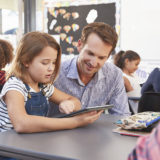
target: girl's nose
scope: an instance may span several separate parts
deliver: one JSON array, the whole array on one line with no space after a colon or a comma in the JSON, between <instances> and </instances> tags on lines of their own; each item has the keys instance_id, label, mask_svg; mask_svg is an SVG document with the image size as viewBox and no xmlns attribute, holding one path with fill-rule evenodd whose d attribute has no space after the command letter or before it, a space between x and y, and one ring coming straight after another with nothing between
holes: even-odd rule
<instances>
[{"instance_id":1,"label":"girl's nose","mask_svg":"<svg viewBox=\"0 0 160 160\"><path fill-rule=\"evenodd\" d=\"M48 70L53 71L54 69L54 65L52 64L50 64L48 68Z\"/></svg>"}]
</instances>

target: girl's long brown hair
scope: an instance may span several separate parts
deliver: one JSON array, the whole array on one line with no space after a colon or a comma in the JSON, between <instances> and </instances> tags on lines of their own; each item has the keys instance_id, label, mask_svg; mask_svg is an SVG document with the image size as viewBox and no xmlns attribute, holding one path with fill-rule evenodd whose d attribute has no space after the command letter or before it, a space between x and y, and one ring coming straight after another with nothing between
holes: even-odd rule
<instances>
[{"instance_id":1,"label":"girl's long brown hair","mask_svg":"<svg viewBox=\"0 0 160 160\"><path fill-rule=\"evenodd\" d=\"M11 66L10 67L7 79L11 76L15 76L20 79L24 82L27 83L26 72L27 74L26 66L25 68L24 64L32 62L32 61L36 56L40 54L40 53L44 48L48 46L54 48L56 51L57 49L57 55L56 66L52 78L53 76L51 83L53 83L58 75L60 67L61 55L61 48L60 46L52 36L46 33L38 32L29 32L22 38L17 48L15 56Z\"/></svg>"}]
</instances>

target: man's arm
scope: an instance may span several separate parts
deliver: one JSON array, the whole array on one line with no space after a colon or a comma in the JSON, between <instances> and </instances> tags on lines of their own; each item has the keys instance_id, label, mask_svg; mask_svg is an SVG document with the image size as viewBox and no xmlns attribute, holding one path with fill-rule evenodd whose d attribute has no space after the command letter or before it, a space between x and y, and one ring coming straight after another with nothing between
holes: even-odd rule
<instances>
[{"instance_id":1,"label":"man's arm","mask_svg":"<svg viewBox=\"0 0 160 160\"><path fill-rule=\"evenodd\" d=\"M114 90L110 100L109 103L114 105L113 109L110 110L109 113L114 114L125 115L129 115L131 114L129 110L128 100L128 96L127 96L125 88L124 83L122 72L118 71L117 70L116 76L114 80Z\"/></svg>"}]
</instances>

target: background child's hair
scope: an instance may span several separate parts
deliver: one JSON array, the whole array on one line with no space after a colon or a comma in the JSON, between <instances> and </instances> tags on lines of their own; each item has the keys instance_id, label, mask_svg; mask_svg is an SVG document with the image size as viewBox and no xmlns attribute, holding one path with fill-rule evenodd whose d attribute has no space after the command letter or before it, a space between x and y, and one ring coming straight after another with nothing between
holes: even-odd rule
<instances>
[{"instance_id":1,"label":"background child's hair","mask_svg":"<svg viewBox=\"0 0 160 160\"><path fill-rule=\"evenodd\" d=\"M58 74L60 66L61 56L61 48L60 46L52 36L46 33L38 32L30 32L26 34L25 34L23 38L21 40L16 51L16 54L11 67L10 68L9 73L7 77L7 79L11 76L13 75L19 78L24 82L27 83L26 80L27 80L26 75L27 71L25 66L24 65L24 64L32 62L33 59L41 53L44 48L48 46L54 48L56 51L57 49L57 58L54 72L52 77L53 77L51 82L52 84L55 80Z\"/></svg>"},{"instance_id":2,"label":"background child's hair","mask_svg":"<svg viewBox=\"0 0 160 160\"><path fill-rule=\"evenodd\" d=\"M123 69L125 65L125 60L128 59L130 61L136 60L140 59L140 58L139 54L131 50L126 50L128 51L119 51L114 57L114 64L120 68Z\"/></svg>"},{"instance_id":3,"label":"background child's hair","mask_svg":"<svg viewBox=\"0 0 160 160\"><path fill-rule=\"evenodd\" d=\"M12 63L11 62L13 58L13 47L12 46L8 41L0 39L0 70L6 66L6 64Z\"/></svg>"}]
</instances>

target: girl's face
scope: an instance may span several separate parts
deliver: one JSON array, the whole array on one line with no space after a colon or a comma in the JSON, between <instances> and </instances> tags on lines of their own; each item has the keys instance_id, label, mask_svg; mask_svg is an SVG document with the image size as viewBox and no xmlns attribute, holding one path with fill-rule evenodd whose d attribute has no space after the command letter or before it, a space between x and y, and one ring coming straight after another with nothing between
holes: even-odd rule
<instances>
[{"instance_id":1,"label":"girl's face","mask_svg":"<svg viewBox=\"0 0 160 160\"><path fill-rule=\"evenodd\" d=\"M28 73L28 77L27 81L30 83L34 84L43 83L49 83L51 80L52 75L54 71L57 58L57 50L49 46L48 46L44 48L40 54L33 59L31 63L27 64L24 65L26 66Z\"/></svg>"},{"instance_id":2,"label":"girl's face","mask_svg":"<svg viewBox=\"0 0 160 160\"><path fill-rule=\"evenodd\" d=\"M125 65L125 70L127 70L129 74L130 73L134 73L138 68L139 62L140 64L140 59L130 61L127 59L126 58Z\"/></svg>"}]
</instances>

